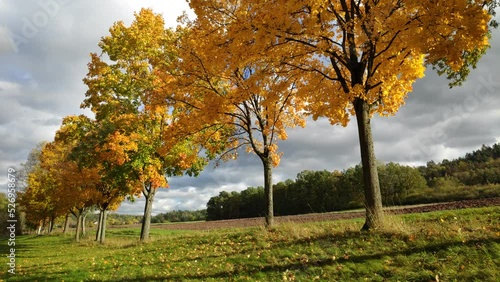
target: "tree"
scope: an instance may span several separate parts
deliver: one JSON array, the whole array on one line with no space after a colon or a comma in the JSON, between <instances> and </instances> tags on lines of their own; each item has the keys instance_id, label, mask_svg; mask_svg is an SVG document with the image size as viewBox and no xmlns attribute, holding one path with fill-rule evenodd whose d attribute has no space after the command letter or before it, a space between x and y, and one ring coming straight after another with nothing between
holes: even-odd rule
<instances>
[{"instance_id":1,"label":"tree","mask_svg":"<svg viewBox=\"0 0 500 282\"><path fill-rule=\"evenodd\" d=\"M54 199L62 211L62 215L70 213L74 215L77 221L76 226L75 239L78 243L80 239L80 234L85 235L85 218L94 206L100 203L102 199L97 187L102 185L98 167L86 167L81 165L78 160L71 157L76 147L84 141L82 139L89 129L90 119L83 116L69 116L64 118L61 126L56 133L55 140L47 145L45 150L41 155L42 164L46 164L46 168L51 173L51 177L57 180L57 195Z\"/></svg>"},{"instance_id":2,"label":"tree","mask_svg":"<svg viewBox=\"0 0 500 282\"><path fill-rule=\"evenodd\" d=\"M202 221L206 220L207 215L206 210L198 210L194 211L184 210L175 210L170 212L162 213L158 214L152 217L152 223L178 222L197 221Z\"/></svg>"},{"instance_id":3,"label":"tree","mask_svg":"<svg viewBox=\"0 0 500 282\"><path fill-rule=\"evenodd\" d=\"M194 10L201 25L207 30L225 38L224 47L238 53L233 56L250 60L249 56L270 57L280 57L278 63L300 71L303 79L307 81L297 92L310 96L308 108L314 118L327 117L332 124L347 125L351 115L356 116L363 169L366 219L363 229L377 228L383 221L382 203L371 129L371 117L376 113L385 116L395 114L412 88L413 81L424 76L425 67L431 65L441 74L445 74L451 80L450 86L458 85L464 80L488 47L488 24L499 1L480 1L456 0L452 1L418 0L403 1L399 0L384 1L362 0L319 1L281 0L262 1L252 0L230 1L208 0L191 0L190 5ZM228 64L234 63L222 58L218 60Z\"/></svg>"},{"instance_id":4,"label":"tree","mask_svg":"<svg viewBox=\"0 0 500 282\"><path fill-rule=\"evenodd\" d=\"M63 119L62 127L56 132L55 143L69 147L65 157L60 160L60 166L65 168L66 173L61 175L67 197L75 201L70 207L70 211L77 219L77 242L79 238L81 229L83 234L85 218L92 207L97 206L100 212L98 231L95 239L101 243L105 242L106 212L117 208L129 191L132 184L120 182L121 178L115 178L116 173L115 166L107 162L110 155L114 156L113 152L102 151L103 147L109 145L103 135L107 128L105 123L99 123L81 114L80 116L68 116Z\"/></svg>"},{"instance_id":5,"label":"tree","mask_svg":"<svg viewBox=\"0 0 500 282\"><path fill-rule=\"evenodd\" d=\"M17 182L19 189L17 190L23 190L27 188L28 176L28 175L36 169L39 165L39 157L43 147L44 147L47 142L40 142L36 147L31 150L30 154L29 154L26 162L21 164L21 168L18 172L18 184Z\"/></svg>"},{"instance_id":6,"label":"tree","mask_svg":"<svg viewBox=\"0 0 500 282\"><path fill-rule=\"evenodd\" d=\"M331 211L334 209L333 204L337 195L332 195L335 189L334 184L334 175L330 172L326 170L320 171L311 171L307 170L299 173L295 184L296 189L300 190L302 195L300 197L303 208L300 213L323 212Z\"/></svg>"},{"instance_id":7,"label":"tree","mask_svg":"<svg viewBox=\"0 0 500 282\"><path fill-rule=\"evenodd\" d=\"M63 142L59 139L49 143L45 143L40 152L35 154L38 161L30 160L30 163L37 163L31 168L27 178L27 185L26 190L22 193L19 200L25 210L28 219L34 222L39 222L38 233L48 220L48 233L52 231L55 219L70 213L74 214L77 219L77 227L75 235L75 240L79 242L83 218L91 207L95 204L96 195L95 190L88 189L98 176L96 170L80 169L77 163L69 159L68 157L75 143L75 139L67 142ZM63 124L60 130L65 130L67 125Z\"/></svg>"},{"instance_id":8,"label":"tree","mask_svg":"<svg viewBox=\"0 0 500 282\"><path fill-rule=\"evenodd\" d=\"M266 211L264 190L263 187L249 187L245 190L241 191L241 196L240 217L243 218L256 217L263 216L264 212ZM277 191L273 188L274 192ZM274 199L277 197L273 197ZM276 212L276 204L275 207Z\"/></svg>"},{"instance_id":9,"label":"tree","mask_svg":"<svg viewBox=\"0 0 500 282\"><path fill-rule=\"evenodd\" d=\"M400 165L392 162L385 165L379 165L378 170L379 174L382 198L383 198L384 204L396 205L400 204L405 200L407 196L413 192L420 192L427 188L427 184L425 180L418 170L418 169L412 167Z\"/></svg>"},{"instance_id":10,"label":"tree","mask_svg":"<svg viewBox=\"0 0 500 282\"><path fill-rule=\"evenodd\" d=\"M302 82L284 65L277 67L275 63L255 57L250 60L245 59L226 46L226 39L219 31L214 32L214 26L208 27L197 21L191 22L187 21L183 34L178 44L178 64L173 67L165 69L164 74L165 85L169 85L165 94L166 99L172 99L177 102L180 115L177 123L186 137L196 133L200 141L211 154L218 154L223 160L236 159L240 148L245 148L247 152L255 153L259 158L263 166L263 172L265 196L265 223L268 228L272 228L274 217L273 199L272 168L279 165L281 154L278 150L278 141L287 139L286 129L298 125L303 127L306 123L303 113L304 101L295 95L297 85Z\"/></svg>"},{"instance_id":11,"label":"tree","mask_svg":"<svg viewBox=\"0 0 500 282\"><path fill-rule=\"evenodd\" d=\"M499 144L495 144L491 147L483 145L480 149L467 154L463 157L451 161L443 160L442 163L436 164L433 162L428 162L426 166L419 167L419 170L426 180L429 186L435 186L437 180L450 176L454 177L467 186L500 183L500 155Z\"/></svg>"},{"instance_id":12,"label":"tree","mask_svg":"<svg viewBox=\"0 0 500 282\"><path fill-rule=\"evenodd\" d=\"M127 196L134 197L142 194L146 199L141 231L141 241L147 240L149 236L152 206L158 188L168 187L166 175L180 175L184 173L196 176L207 162L198 156L199 147L188 139L177 140L171 136L171 123L175 112L166 100L156 98L157 87L155 83L158 78L158 69L164 65L168 65L173 55L172 43L177 37L176 32L165 28L163 18L146 8L135 14L135 19L128 28L121 22L117 22L110 29L110 35L103 37L99 44L103 55L91 54L91 61L88 66L89 71L83 82L89 87L82 108L90 107L96 115L96 121L101 125L101 129L97 135L99 142L97 149L109 180L114 181L113 186L128 186Z\"/></svg>"},{"instance_id":13,"label":"tree","mask_svg":"<svg viewBox=\"0 0 500 282\"><path fill-rule=\"evenodd\" d=\"M41 142L34 148L31 151L26 162L21 165L21 169L17 173L17 179L18 181L16 186L18 187L17 192L18 200L20 204L20 210L25 211L27 207L23 206L23 198L25 193L29 186L29 175L39 168L40 164L40 160L39 157L43 147L45 146L46 142ZM20 227L25 223L29 226L34 226L32 225L37 224L40 222L24 222L18 226Z\"/></svg>"},{"instance_id":14,"label":"tree","mask_svg":"<svg viewBox=\"0 0 500 282\"><path fill-rule=\"evenodd\" d=\"M72 200L66 200L66 196L62 188L62 175L66 173L67 167L59 165L64 161L65 148L54 143L54 142L44 144L36 155L37 161L29 160L30 163L37 163L30 169L30 173L27 176L27 186L24 192L21 193L19 201L25 210L28 220L38 223L38 229L37 233L41 234L41 229L47 227L46 232L51 233L53 229L55 219L60 216L69 213L71 206L73 202L73 198L67 197ZM37 152L36 148L33 152Z\"/></svg>"},{"instance_id":15,"label":"tree","mask_svg":"<svg viewBox=\"0 0 500 282\"><path fill-rule=\"evenodd\" d=\"M18 193L18 201L26 217L27 224L37 228L37 234L41 234L42 228L45 226L46 220L50 215L51 211L51 206L48 198L45 194L47 194L45 180L47 179L45 171L39 167L37 167L31 171L28 175L26 183L26 187L24 191Z\"/></svg>"}]
</instances>

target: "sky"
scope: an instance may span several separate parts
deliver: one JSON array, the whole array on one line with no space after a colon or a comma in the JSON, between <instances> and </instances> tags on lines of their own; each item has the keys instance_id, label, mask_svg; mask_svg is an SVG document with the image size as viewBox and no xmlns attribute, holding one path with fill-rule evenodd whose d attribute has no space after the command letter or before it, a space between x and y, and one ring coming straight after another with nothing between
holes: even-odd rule
<instances>
[{"instance_id":1,"label":"sky","mask_svg":"<svg viewBox=\"0 0 500 282\"><path fill-rule=\"evenodd\" d=\"M66 115L91 114L88 109L80 109L86 88L82 81L86 74L91 52L99 52L98 43L101 37L109 34L108 30L114 22L122 20L128 25L133 20L135 12L146 6L163 15L167 26L175 26L177 17L184 11L193 14L184 0L106 0L0 0L0 189L7 189L7 168L21 168L31 150L42 141L51 141ZM431 160L439 162L445 159L454 159L483 146L500 142L500 76L498 69L500 58L500 29L493 32L490 49L463 85L450 90L445 78L437 76L432 69L428 69L424 78L416 82L403 107L392 117L375 117L372 121L376 157L383 162L396 162L408 165L422 165ZM273 171L274 183L295 178L302 170L342 170L360 163L360 156L356 124L354 118L347 127L331 126L326 119L308 120L306 127L288 130L289 139L279 143L280 151L284 153L279 167ZM239 159L222 164L216 168L211 163L197 178L179 177L169 179L170 188L161 190L157 193L153 207L153 215L173 210L196 210L205 208L209 199L223 191L241 191L250 186L263 186L263 168L258 158L250 154L241 154ZM132 203L125 201L117 212L129 214L142 214L145 204L141 198Z\"/></svg>"}]
</instances>

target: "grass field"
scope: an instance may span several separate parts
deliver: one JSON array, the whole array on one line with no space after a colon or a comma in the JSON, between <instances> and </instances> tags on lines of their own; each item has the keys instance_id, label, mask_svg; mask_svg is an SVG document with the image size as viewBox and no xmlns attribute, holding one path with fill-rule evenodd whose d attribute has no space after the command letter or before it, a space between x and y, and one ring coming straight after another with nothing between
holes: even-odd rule
<instances>
[{"instance_id":1,"label":"grass field","mask_svg":"<svg viewBox=\"0 0 500 282\"><path fill-rule=\"evenodd\" d=\"M272 233L258 227L209 231L174 231L153 229L151 242L145 243L138 242L140 229L110 229L104 246L94 242L90 236L77 245L70 235L20 236L16 238L16 275L7 273L8 266L3 262L0 277L8 281L183 281L187 280L210 281L439 281L500 281L500 207L491 207L394 216L390 216L391 226L384 230L367 233L359 231L363 221L359 219L301 224L291 223L282 223ZM4 239L0 250L4 254L9 252Z\"/></svg>"}]
</instances>

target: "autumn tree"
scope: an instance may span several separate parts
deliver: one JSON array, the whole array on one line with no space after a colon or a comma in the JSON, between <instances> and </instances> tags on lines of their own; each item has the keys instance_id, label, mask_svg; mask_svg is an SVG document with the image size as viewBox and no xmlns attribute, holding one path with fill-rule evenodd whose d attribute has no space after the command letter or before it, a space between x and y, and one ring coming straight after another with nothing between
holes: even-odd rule
<instances>
[{"instance_id":1,"label":"autumn tree","mask_svg":"<svg viewBox=\"0 0 500 282\"><path fill-rule=\"evenodd\" d=\"M287 139L286 129L297 125L304 126L305 122L303 113L304 101L295 95L297 86L303 81L285 65L277 67L276 58L264 60L252 56L250 61L225 46L227 38L220 36L216 27L207 28L198 22L184 19L181 39L177 40L178 55L177 64L164 67L159 85L164 90L164 98L176 102L177 113L176 131L179 136L187 136L196 135L196 139L212 154L217 155L224 160L237 159L240 147L258 156L263 166L263 172L266 208L264 213L267 228L273 227L274 214L272 184L272 168L278 166L281 154L278 150L278 141Z\"/></svg>"},{"instance_id":2,"label":"autumn tree","mask_svg":"<svg viewBox=\"0 0 500 282\"><path fill-rule=\"evenodd\" d=\"M201 27L224 38L226 43L217 47L236 51L235 57L251 60L248 56L269 57L280 57L278 63L300 71L307 83L296 91L309 96L308 112L315 118L326 117L333 124L347 125L352 115L356 116L363 170L366 213L366 219L363 229L377 228L383 221L382 203L371 129L371 119L374 114L389 116L395 114L412 88L413 81L423 77L426 66L431 66L451 80L450 86L458 85L464 80L488 47L488 24L499 2L491 0L481 1L455 0L451 1L419 0L400 1L351 0L329 1L272 0L268 1L250 0L230 1L208 0L191 0L190 5L194 10ZM223 61L228 64L234 63L221 57L213 61Z\"/></svg>"},{"instance_id":3,"label":"autumn tree","mask_svg":"<svg viewBox=\"0 0 500 282\"><path fill-rule=\"evenodd\" d=\"M73 135L71 140L62 140L56 137L56 141L41 143L31 152L21 171L21 175L24 188L20 193L19 201L27 216L27 219L38 226L37 233L46 227L48 232L52 231L55 218L65 215L64 234L68 231L69 218L72 213L77 220L77 226L75 236L77 243L84 229L83 222L85 217L95 203L96 193L91 189L91 185L98 177L97 172L79 168L78 164L68 157L78 140ZM60 135L62 131L68 130L68 126L64 121L56 136Z\"/></svg>"},{"instance_id":4,"label":"autumn tree","mask_svg":"<svg viewBox=\"0 0 500 282\"><path fill-rule=\"evenodd\" d=\"M96 121L102 127L98 135L100 142L97 148L100 161L104 163L105 175L116 184L128 187L127 196L134 197L142 194L146 200L140 238L143 241L148 239L150 226L152 206L158 189L168 187L166 175L181 175L185 173L195 176L205 165L204 159L198 157L199 147L188 139L179 140L171 137L171 123L175 114L167 100L157 98L155 84L158 70L161 66L168 65L173 55L171 42L176 39L177 34L172 30L165 28L163 18L146 8L135 14L135 19L128 28L123 22L116 22L110 29L110 35L102 38L99 45L102 50L102 55L91 54L91 61L88 65L89 71L84 81L88 88L82 107L91 109L96 114Z\"/></svg>"},{"instance_id":5,"label":"autumn tree","mask_svg":"<svg viewBox=\"0 0 500 282\"><path fill-rule=\"evenodd\" d=\"M64 161L62 158L62 148L56 146L53 141L33 150L28 159L28 165L24 166L29 170L26 177L26 185L25 190L21 192L19 202L24 209L27 219L33 223L37 222L38 228L37 233L40 233L42 228L46 228L47 233L51 233L53 229L55 218L69 213L70 209L66 204L64 192L62 191L61 178L66 168L58 166Z\"/></svg>"},{"instance_id":6,"label":"autumn tree","mask_svg":"<svg viewBox=\"0 0 500 282\"><path fill-rule=\"evenodd\" d=\"M77 231L84 230L85 217L92 207L97 207L100 213L96 237L97 242L104 243L105 239L106 221L106 215L107 211L117 209L129 191L130 187L116 180L113 174L113 166L106 162L109 155L102 152L102 148L106 146L108 140L102 137L106 131L107 127L83 115L78 116L68 116L63 119L63 123L60 129L56 132L55 143L65 145L68 149L65 156L60 162L60 166L65 167L61 175L62 181L65 185L67 200L72 198L73 204L71 210L72 214L77 218Z\"/></svg>"},{"instance_id":7,"label":"autumn tree","mask_svg":"<svg viewBox=\"0 0 500 282\"><path fill-rule=\"evenodd\" d=\"M51 217L53 209L53 204L51 200L48 196L49 192L48 191L51 187L49 186L47 172L38 166L27 175L26 187L24 191L18 193L18 202L21 207L21 209L25 214L26 220L29 225L36 226L37 234L41 234L42 230L46 225L47 219Z\"/></svg>"},{"instance_id":8,"label":"autumn tree","mask_svg":"<svg viewBox=\"0 0 500 282\"><path fill-rule=\"evenodd\" d=\"M66 143L55 141L44 144L39 153L36 153L37 165L33 166L27 177L27 188L21 193L19 201L24 208L27 219L33 222L40 222L37 233L40 233L40 229L48 222L48 232L50 233L54 226L54 222L56 218L72 213L77 219L77 226L75 238L78 243L80 237L82 219L94 204L95 193L85 187L91 183L97 176L86 170L81 170L75 162L68 159L68 155L75 144L70 142ZM33 159L29 161L33 164Z\"/></svg>"},{"instance_id":9,"label":"autumn tree","mask_svg":"<svg viewBox=\"0 0 500 282\"><path fill-rule=\"evenodd\" d=\"M27 162L22 163L21 166L21 170L20 168L18 172L17 170L18 181L17 185L21 191L27 188L28 176L29 174L35 170L35 168L39 166L40 162L40 161L39 157L43 147L45 146L47 142L43 141L36 145L36 147L31 150L26 161Z\"/></svg>"},{"instance_id":10,"label":"autumn tree","mask_svg":"<svg viewBox=\"0 0 500 282\"><path fill-rule=\"evenodd\" d=\"M17 185L18 189L17 191L18 201L21 205L19 209L25 212L26 208L23 204L23 198L29 186L29 175L39 168L40 164L40 160L39 157L43 147L44 147L47 142L40 142L36 147L31 150L25 163L21 163L21 168L17 172L17 181L18 179ZM38 225L39 221L35 222L26 222L22 224L30 225Z\"/></svg>"},{"instance_id":11,"label":"autumn tree","mask_svg":"<svg viewBox=\"0 0 500 282\"><path fill-rule=\"evenodd\" d=\"M71 213L76 219L75 241L79 243L81 235L85 236L85 219L88 214L94 207L98 200L98 194L95 188L96 182L99 178L98 170L90 168L82 168L74 161L68 159L68 155L71 151L71 147L66 147L70 144L66 144L59 142L53 142L54 150L63 149L56 151L57 155L47 157L52 159L46 161L50 163L53 177L57 179L57 190L53 191L57 193L57 197L53 197L57 202L58 207L61 211L61 216ZM64 146L65 148L60 148Z\"/></svg>"},{"instance_id":12,"label":"autumn tree","mask_svg":"<svg viewBox=\"0 0 500 282\"><path fill-rule=\"evenodd\" d=\"M108 211L112 211L117 209L126 197L121 189L114 187L115 182L111 182L112 184L105 181L105 179L101 179L101 182L96 184L95 187L99 196L98 196L96 205L99 211L98 223L96 233L96 241L100 242L101 244L105 242L106 234L107 217Z\"/></svg>"}]
</instances>

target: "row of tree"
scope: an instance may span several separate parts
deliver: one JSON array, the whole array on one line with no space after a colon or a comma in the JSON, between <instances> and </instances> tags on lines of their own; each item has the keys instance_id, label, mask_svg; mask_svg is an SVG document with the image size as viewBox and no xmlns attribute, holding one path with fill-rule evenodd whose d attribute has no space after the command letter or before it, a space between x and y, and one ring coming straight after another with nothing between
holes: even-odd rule
<instances>
[{"instance_id":1,"label":"row of tree","mask_svg":"<svg viewBox=\"0 0 500 282\"><path fill-rule=\"evenodd\" d=\"M151 222L154 223L180 222L195 221L205 221L207 217L207 213L206 210L199 210L195 211L185 210L175 210L170 212L162 213L158 214L152 217Z\"/></svg>"},{"instance_id":2,"label":"row of tree","mask_svg":"<svg viewBox=\"0 0 500 282\"><path fill-rule=\"evenodd\" d=\"M491 146L484 145L479 149L467 154L463 157L450 161L445 159L440 163L428 162L426 166L419 167L419 170L426 180L429 186L432 186L436 179L441 178L446 176L453 177L465 185L471 186L474 185L483 185L493 183L500 183L500 142Z\"/></svg>"},{"instance_id":3,"label":"row of tree","mask_svg":"<svg viewBox=\"0 0 500 282\"><path fill-rule=\"evenodd\" d=\"M444 160L440 163L428 162L426 166L412 167L391 163L378 165L378 174L383 204L390 205L412 204L427 201L425 193L441 190L445 193L451 192L446 189L455 190L459 189L470 190L468 186L477 185L500 184L500 142L490 147L483 144L482 148L452 161ZM289 215L322 212L329 212L363 207L363 181L361 165L342 171L304 171L298 174L296 179L277 183L273 187L275 200L274 205L274 212L278 215ZM240 192L229 192L223 191L217 196L212 197L207 204L207 220L214 220L255 217L259 217L264 215L265 208L263 204L264 192L263 187L250 187Z\"/></svg>"},{"instance_id":4,"label":"row of tree","mask_svg":"<svg viewBox=\"0 0 500 282\"><path fill-rule=\"evenodd\" d=\"M88 65L88 73L83 82L89 87L81 108L89 108L95 113L95 119L84 116L69 116L65 118L53 141L42 145L30 155L30 165L25 166L26 190L18 195L29 220L43 225L45 221L53 222L55 218L72 213L77 219L76 241L78 241L83 220L91 209L96 208L100 211L97 240L104 243L107 211L116 209L125 198L145 197L144 219L142 223L141 240L148 240L153 199L159 187L168 187L166 175L196 175L206 163L206 159L198 154L202 147L189 137L178 138L172 134L173 109L167 101L155 95L160 86L155 85L159 80L158 67L167 64L175 46L176 32L165 28L162 16L153 14L150 10L143 10L129 28L120 21L112 26L109 36L103 37L99 44L103 55L91 54L91 61Z\"/></svg>"},{"instance_id":5,"label":"row of tree","mask_svg":"<svg viewBox=\"0 0 500 282\"><path fill-rule=\"evenodd\" d=\"M361 166L357 165L344 171L304 171L298 174L296 180L289 180L275 184L273 188L275 197L274 212L278 215L289 215L319 212L329 212L363 207L363 179ZM215 220L264 216L263 200L264 192L262 187L251 187L241 192L222 192L217 196L211 198L207 204L207 220ZM426 181L420 174L417 168L391 163L378 166L378 173L384 205L400 204L407 196L426 187Z\"/></svg>"},{"instance_id":6,"label":"row of tree","mask_svg":"<svg viewBox=\"0 0 500 282\"><path fill-rule=\"evenodd\" d=\"M195 21L182 16L176 29L165 29L163 17L147 9L140 10L130 27L119 21L110 28L110 34L100 41L101 54L92 53L84 83L89 87L81 107L91 109L96 117L76 116L66 117L53 142L43 145L33 157L38 161L27 170L27 189L20 197L31 221L50 221L71 211L78 218L78 227L90 208L96 207L101 211L97 236L103 243L107 211L116 208L123 199L144 196L146 200L140 240L148 239L152 205L157 189L168 186L166 176L186 174L197 175L210 158L234 159L242 147L258 156L263 165L265 218L267 227L272 228L274 212L273 201L272 168L279 164L280 154L277 143L287 138L286 128L304 125L307 116L328 118L332 125L347 125L353 115L357 119L362 165L364 202L367 210L364 230L382 225L382 202L370 123L373 114L394 115L403 103L415 80L422 77L426 66L432 66L451 80L450 85L460 85L488 47L489 28L497 25L491 18L498 4L495 0L476 2L460 0L444 4L433 1L316 1L309 3L297 0L245 1L192 0L189 5L197 15Z\"/></svg>"}]
</instances>

